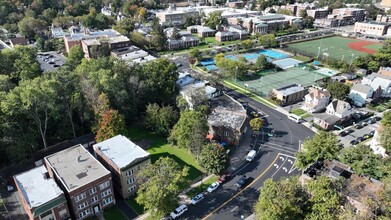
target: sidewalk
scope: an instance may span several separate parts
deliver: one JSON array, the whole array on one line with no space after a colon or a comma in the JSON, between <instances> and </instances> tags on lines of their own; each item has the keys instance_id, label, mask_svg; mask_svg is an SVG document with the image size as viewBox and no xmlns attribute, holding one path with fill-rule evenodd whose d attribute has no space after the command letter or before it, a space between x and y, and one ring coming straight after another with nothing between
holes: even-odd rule
<instances>
[{"instance_id":1,"label":"sidewalk","mask_svg":"<svg viewBox=\"0 0 391 220\"><path fill-rule=\"evenodd\" d=\"M232 173L233 172L242 164L244 163L246 156L251 149L252 149L251 144L255 140L251 137L252 133L252 132L250 128L248 128L244 135L240 143L236 148L232 150L232 154L230 156L230 162L228 170Z\"/></svg>"}]
</instances>

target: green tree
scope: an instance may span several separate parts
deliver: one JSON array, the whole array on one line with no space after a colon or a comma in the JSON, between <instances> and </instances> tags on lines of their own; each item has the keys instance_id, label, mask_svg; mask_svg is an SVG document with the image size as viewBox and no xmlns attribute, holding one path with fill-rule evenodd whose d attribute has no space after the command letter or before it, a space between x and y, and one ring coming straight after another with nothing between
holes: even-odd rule
<instances>
[{"instance_id":1,"label":"green tree","mask_svg":"<svg viewBox=\"0 0 391 220\"><path fill-rule=\"evenodd\" d=\"M176 123L171 131L170 137L168 138L169 142L173 143L182 148L189 149L190 151L191 145L192 136L195 130L199 130L203 131L205 138L208 130L207 122L205 116L201 112L189 110L184 110L186 111L181 112L180 118L178 122ZM195 126L200 126L200 128L196 128Z\"/></svg>"},{"instance_id":2,"label":"green tree","mask_svg":"<svg viewBox=\"0 0 391 220\"><path fill-rule=\"evenodd\" d=\"M220 11L216 11L211 13L210 13L208 17L205 20L205 26L207 26L213 29L219 30L220 26L223 24L227 23L227 19L221 17L222 12Z\"/></svg>"},{"instance_id":3,"label":"green tree","mask_svg":"<svg viewBox=\"0 0 391 220\"><path fill-rule=\"evenodd\" d=\"M250 126L253 131L259 131L262 126L263 126L264 122L265 121L261 118L254 118L250 120Z\"/></svg>"},{"instance_id":4,"label":"green tree","mask_svg":"<svg viewBox=\"0 0 391 220\"><path fill-rule=\"evenodd\" d=\"M350 91L350 87L347 85L343 83L339 82L335 82L331 81L332 82L327 83L326 89L329 91L332 97L332 98L341 100L345 100Z\"/></svg>"},{"instance_id":5,"label":"green tree","mask_svg":"<svg viewBox=\"0 0 391 220\"><path fill-rule=\"evenodd\" d=\"M202 148L201 157L201 163L202 167L206 169L208 173L212 173L218 175L222 173L227 167L228 163L228 157L226 152L224 148L221 146L217 144L207 144Z\"/></svg>"},{"instance_id":6,"label":"green tree","mask_svg":"<svg viewBox=\"0 0 391 220\"><path fill-rule=\"evenodd\" d=\"M294 178L282 179L276 183L271 179L267 179L263 184L260 195L258 201L255 205L254 209L257 217L257 219L264 220L285 219L289 220L304 219L304 212L305 208L309 205L307 201L308 197L307 193L303 190L297 178L293 177Z\"/></svg>"},{"instance_id":7,"label":"green tree","mask_svg":"<svg viewBox=\"0 0 391 220\"><path fill-rule=\"evenodd\" d=\"M257 59L255 65L258 70L263 70L268 68L268 66L270 66L269 62L268 62L266 57L262 55L260 55Z\"/></svg>"},{"instance_id":8,"label":"green tree","mask_svg":"<svg viewBox=\"0 0 391 220\"><path fill-rule=\"evenodd\" d=\"M30 39L33 39L37 33L43 32L46 30L46 26L45 21L41 20L42 19L37 19L30 17L24 17L18 24L18 28L20 33Z\"/></svg>"},{"instance_id":9,"label":"green tree","mask_svg":"<svg viewBox=\"0 0 391 220\"><path fill-rule=\"evenodd\" d=\"M302 146L300 151L295 154L296 159L296 166L299 168L304 170L306 168L311 164L320 159L334 159L342 147L337 138L334 134L330 132L321 131L312 138L307 138L304 142Z\"/></svg>"},{"instance_id":10,"label":"green tree","mask_svg":"<svg viewBox=\"0 0 391 220\"><path fill-rule=\"evenodd\" d=\"M11 81L11 77L10 77L6 75L0 75L0 93L2 92L6 92L6 93L8 92L15 87L15 83L14 85Z\"/></svg>"},{"instance_id":11,"label":"green tree","mask_svg":"<svg viewBox=\"0 0 391 220\"><path fill-rule=\"evenodd\" d=\"M386 113L385 111L381 120L381 124L386 127L390 127L391 125L391 111L386 111Z\"/></svg>"},{"instance_id":12,"label":"green tree","mask_svg":"<svg viewBox=\"0 0 391 220\"><path fill-rule=\"evenodd\" d=\"M340 161L350 166L356 174L370 176L376 179L380 179L384 176L385 172L385 168L383 164L382 157L373 153L372 149L366 145L361 144L357 146L351 146L347 148L344 148L338 156Z\"/></svg>"},{"instance_id":13,"label":"green tree","mask_svg":"<svg viewBox=\"0 0 391 220\"><path fill-rule=\"evenodd\" d=\"M189 54L189 58L194 60L195 61L199 62L202 58L202 54L201 51L200 51L196 48L194 48L190 50L188 56Z\"/></svg>"},{"instance_id":14,"label":"green tree","mask_svg":"<svg viewBox=\"0 0 391 220\"><path fill-rule=\"evenodd\" d=\"M68 55L66 59L66 65L70 67L71 70L76 69L77 66L81 64L81 62L84 57L84 53L81 47L77 45L75 46L73 46L69 51Z\"/></svg>"},{"instance_id":15,"label":"green tree","mask_svg":"<svg viewBox=\"0 0 391 220\"><path fill-rule=\"evenodd\" d=\"M152 37L151 42L157 51L161 51L165 49L165 47L167 39L166 35L165 35L163 27L160 24L158 19L154 19L152 26L152 33L151 31Z\"/></svg>"},{"instance_id":16,"label":"green tree","mask_svg":"<svg viewBox=\"0 0 391 220\"><path fill-rule=\"evenodd\" d=\"M195 121L193 125L192 131L192 135L190 136L189 147L190 150L192 154L196 157L196 158L198 162L203 148L206 143L206 133L208 128L204 121Z\"/></svg>"},{"instance_id":17,"label":"green tree","mask_svg":"<svg viewBox=\"0 0 391 220\"><path fill-rule=\"evenodd\" d=\"M144 123L146 127L147 128L159 134L164 136L168 135L170 130L177 121L179 117L178 118L178 113L176 112L172 106L165 106L161 107L157 104L155 103L153 104L149 104L147 107L146 111L146 115Z\"/></svg>"},{"instance_id":18,"label":"green tree","mask_svg":"<svg viewBox=\"0 0 391 220\"><path fill-rule=\"evenodd\" d=\"M252 48L253 46L253 41L251 39L247 39L242 41L242 45L244 48L244 49L248 50Z\"/></svg>"},{"instance_id":19,"label":"green tree","mask_svg":"<svg viewBox=\"0 0 391 220\"><path fill-rule=\"evenodd\" d=\"M391 152L391 126L384 126L379 132L380 138L380 142L381 146L383 146L386 150L386 152Z\"/></svg>"},{"instance_id":20,"label":"green tree","mask_svg":"<svg viewBox=\"0 0 391 220\"><path fill-rule=\"evenodd\" d=\"M126 36L130 36L130 33L134 30L135 26L135 21L133 19L129 18L124 18L124 19L118 22L113 27L113 29Z\"/></svg>"},{"instance_id":21,"label":"green tree","mask_svg":"<svg viewBox=\"0 0 391 220\"><path fill-rule=\"evenodd\" d=\"M153 164L148 165L137 174L137 179L140 184L137 194L136 200L139 204L143 205L145 209L149 211L154 218L159 218L159 219L176 208L177 204L177 197L184 188L188 182L187 178L189 169L188 167L181 168L173 159L166 157L162 157Z\"/></svg>"},{"instance_id":22,"label":"green tree","mask_svg":"<svg viewBox=\"0 0 391 220\"><path fill-rule=\"evenodd\" d=\"M337 218L341 212L342 199L331 179L326 176L321 176L316 179L311 180L304 186L308 192L310 196L309 202L311 203L311 212L306 215L306 219L311 219L315 220L316 219L333 220Z\"/></svg>"}]
</instances>

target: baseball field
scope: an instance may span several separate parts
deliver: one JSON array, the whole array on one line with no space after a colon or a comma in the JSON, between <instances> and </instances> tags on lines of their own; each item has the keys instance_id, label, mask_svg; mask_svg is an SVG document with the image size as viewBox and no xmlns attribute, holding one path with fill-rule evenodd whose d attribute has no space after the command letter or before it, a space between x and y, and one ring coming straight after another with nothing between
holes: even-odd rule
<instances>
[{"instance_id":1,"label":"baseball field","mask_svg":"<svg viewBox=\"0 0 391 220\"><path fill-rule=\"evenodd\" d=\"M293 52L314 58L325 59L331 58L337 60L343 60L349 62L355 58L369 54L373 54L382 47L382 43L375 42L357 39L340 37L328 37L325 38L289 44L287 46L287 51Z\"/></svg>"}]
</instances>

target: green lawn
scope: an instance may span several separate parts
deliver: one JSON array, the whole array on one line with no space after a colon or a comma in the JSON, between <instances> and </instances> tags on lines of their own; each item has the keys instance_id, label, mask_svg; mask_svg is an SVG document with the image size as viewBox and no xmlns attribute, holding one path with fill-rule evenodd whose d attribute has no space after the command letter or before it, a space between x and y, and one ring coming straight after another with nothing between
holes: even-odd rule
<instances>
[{"instance_id":1,"label":"green lawn","mask_svg":"<svg viewBox=\"0 0 391 220\"><path fill-rule=\"evenodd\" d=\"M194 188L186 194L190 197L189 198L195 197L194 196L196 195L205 191L206 191L207 188L213 183L217 181L218 177L217 176L213 176L215 177L212 177L204 182L202 182L202 184Z\"/></svg>"},{"instance_id":2,"label":"green lawn","mask_svg":"<svg viewBox=\"0 0 391 220\"><path fill-rule=\"evenodd\" d=\"M292 110L289 112L298 116L300 116L306 113L308 113L304 110L299 108L297 108Z\"/></svg>"},{"instance_id":3,"label":"green lawn","mask_svg":"<svg viewBox=\"0 0 391 220\"><path fill-rule=\"evenodd\" d=\"M216 42L215 37L206 37L205 36L204 41L209 43L216 44Z\"/></svg>"},{"instance_id":4,"label":"green lawn","mask_svg":"<svg viewBox=\"0 0 391 220\"><path fill-rule=\"evenodd\" d=\"M205 171L197 162L193 155L186 150L185 149L181 149L175 146L168 144L166 138L160 137L152 133L146 130L139 127L135 128L129 128L127 135L132 141L137 142L142 140L148 142L149 146L147 150L151 155L152 164L161 157L169 157L173 159L182 166L187 166L190 168L189 173L189 180L193 180L197 178L202 175Z\"/></svg>"},{"instance_id":5,"label":"green lawn","mask_svg":"<svg viewBox=\"0 0 391 220\"><path fill-rule=\"evenodd\" d=\"M105 220L127 220L126 216L124 215L117 205L115 205L104 211L104 216Z\"/></svg>"},{"instance_id":6,"label":"green lawn","mask_svg":"<svg viewBox=\"0 0 391 220\"><path fill-rule=\"evenodd\" d=\"M136 202L135 198L130 198L126 200L130 207L139 215L145 214L144 213L144 207Z\"/></svg>"}]
</instances>

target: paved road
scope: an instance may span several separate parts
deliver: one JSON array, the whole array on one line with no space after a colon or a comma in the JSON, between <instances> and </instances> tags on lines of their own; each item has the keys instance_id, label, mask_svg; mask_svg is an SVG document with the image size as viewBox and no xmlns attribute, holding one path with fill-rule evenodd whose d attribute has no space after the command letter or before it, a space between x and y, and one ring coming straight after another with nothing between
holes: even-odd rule
<instances>
[{"instance_id":1,"label":"paved road","mask_svg":"<svg viewBox=\"0 0 391 220\"><path fill-rule=\"evenodd\" d=\"M246 218L253 213L253 207L259 196L259 190L265 180L271 178L276 180L293 175L297 175L301 172L293 166L295 160L294 154L299 148L299 143L307 137L311 137L315 134L303 125L297 124L289 120L287 116L269 107L250 99L243 95L229 89L227 93L241 102L247 102L250 107L264 112L266 116L266 122L258 138L255 148L258 153L254 160L239 167L233 174L232 179L210 195L206 195L205 199L198 205L194 207L189 207L189 211L184 214L180 219L228 219L239 219L242 215ZM243 190L237 189L234 185L240 176L246 174L250 180ZM273 134L272 138L269 134Z\"/></svg>"}]
</instances>

